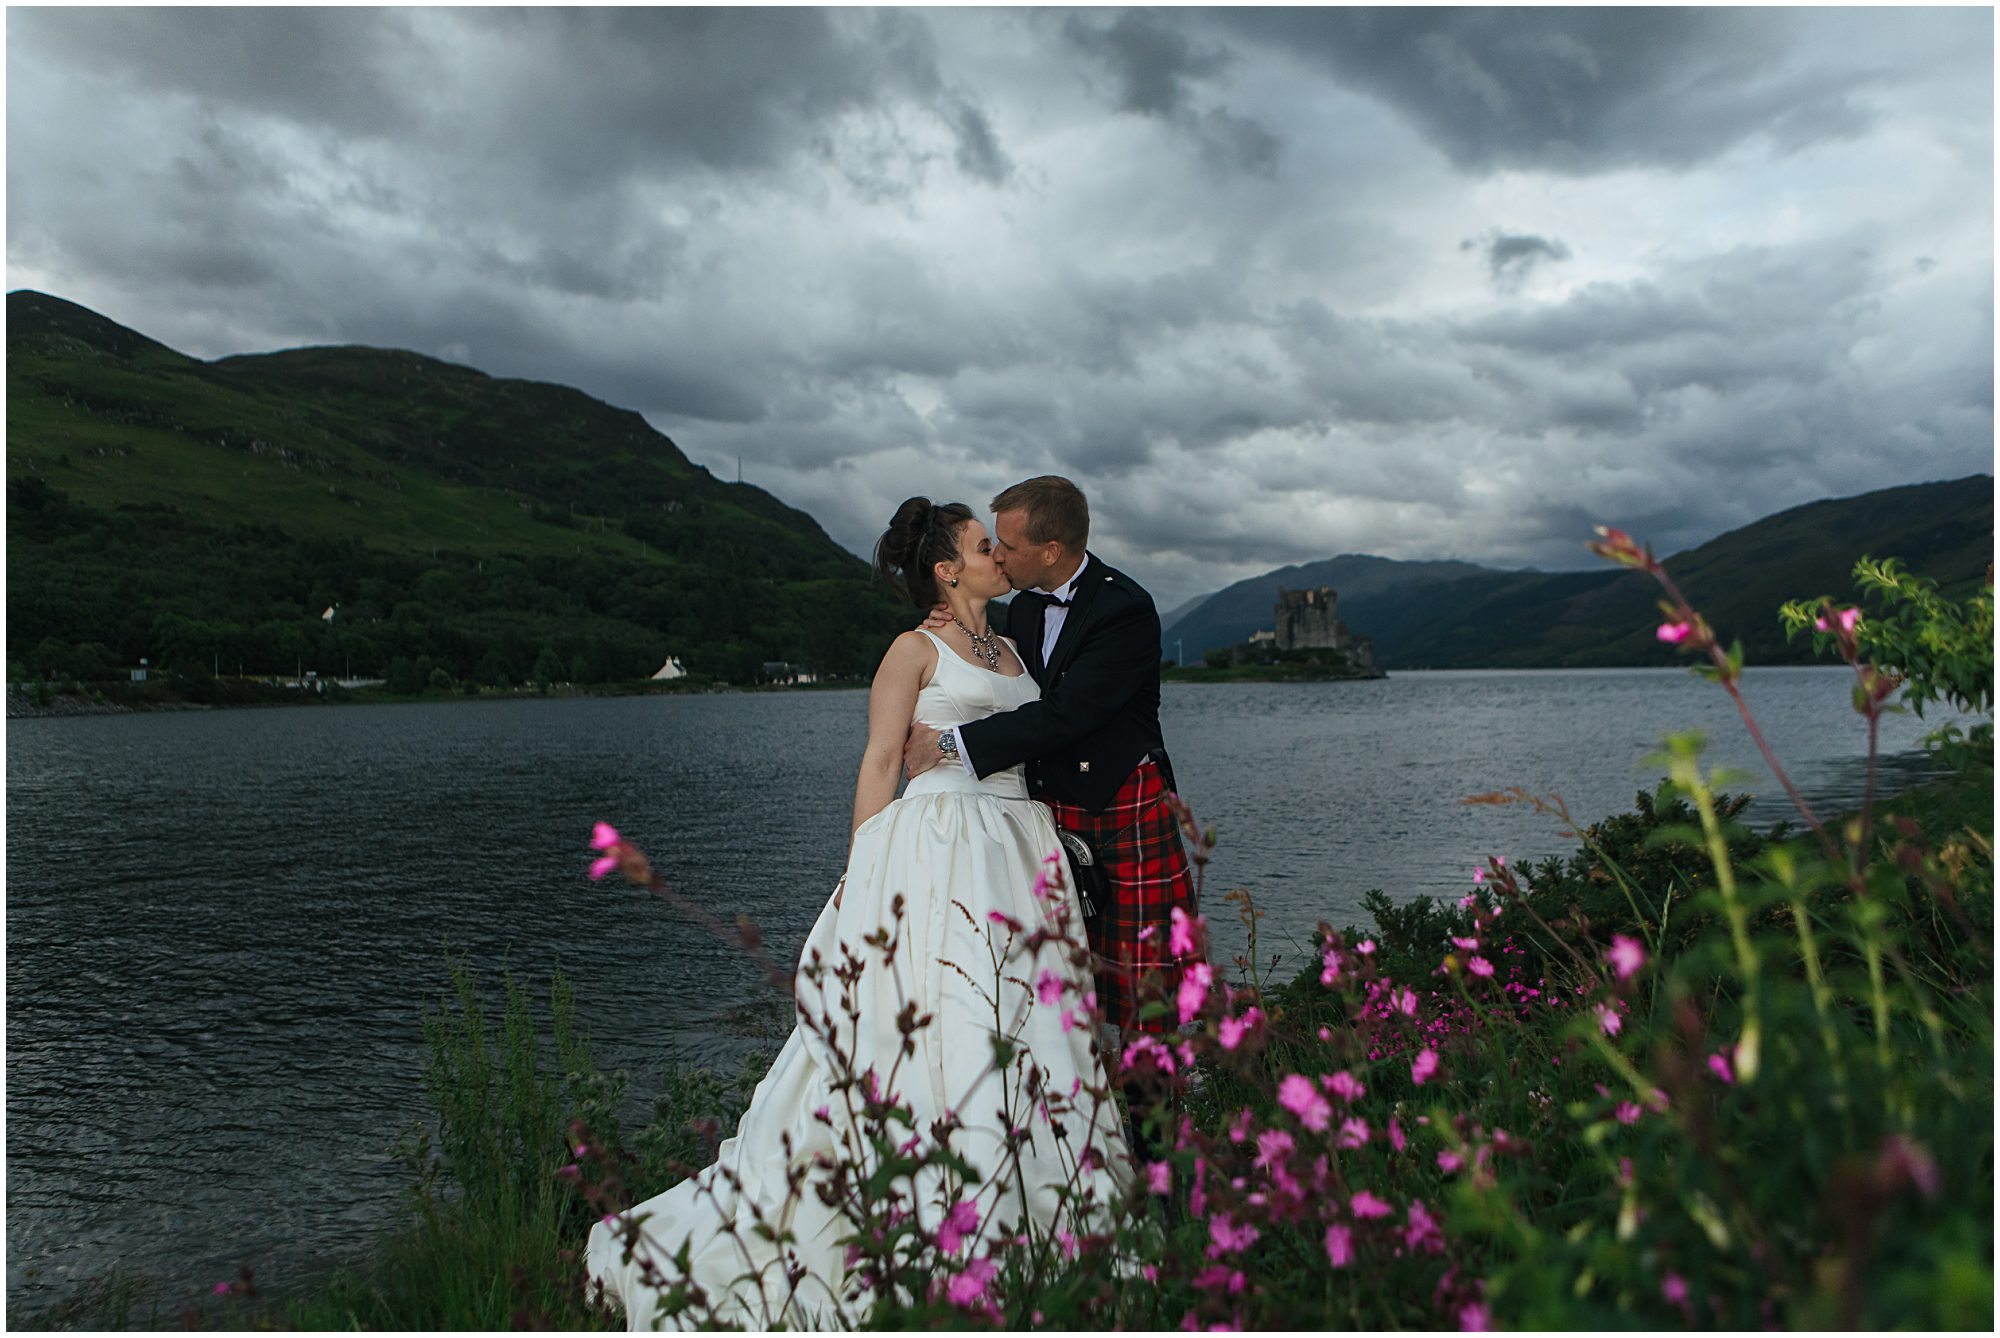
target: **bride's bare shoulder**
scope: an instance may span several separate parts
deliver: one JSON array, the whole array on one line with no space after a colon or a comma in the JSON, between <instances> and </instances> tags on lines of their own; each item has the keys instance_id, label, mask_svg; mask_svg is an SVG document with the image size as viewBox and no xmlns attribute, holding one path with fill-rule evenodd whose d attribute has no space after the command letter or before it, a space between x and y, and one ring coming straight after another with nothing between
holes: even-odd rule
<instances>
[{"instance_id":1,"label":"bride's bare shoulder","mask_svg":"<svg viewBox=\"0 0 2000 1338\"><path fill-rule=\"evenodd\" d=\"M922 684L927 683L936 661L936 649L934 643L918 628L900 634L891 642L877 670L877 679L885 675L914 677Z\"/></svg>"}]
</instances>

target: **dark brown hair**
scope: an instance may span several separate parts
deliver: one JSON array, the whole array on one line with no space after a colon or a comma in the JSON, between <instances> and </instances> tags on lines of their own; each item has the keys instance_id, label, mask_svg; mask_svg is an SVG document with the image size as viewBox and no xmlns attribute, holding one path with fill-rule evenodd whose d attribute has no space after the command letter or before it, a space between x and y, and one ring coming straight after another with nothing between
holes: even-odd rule
<instances>
[{"instance_id":1,"label":"dark brown hair","mask_svg":"<svg viewBox=\"0 0 2000 1338\"><path fill-rule=\"evenodd\" d=\"M1061 542L1070 553L1082 554L1087 546L1089 523L1088 506L1083 492L1069 479L1051 475L1033 478L1009 487L994 498L990 505L994 513L1023 510L1027 537L1033 543Z\"/></svg>"},{"instance_id":2,"label":"dark brown hair","mask_svg":"<svg viewBox=\"0 0 2000 1338\"><path fill-rule=\"evenodd\" d=\"M933 568L937 562L956 560L959 555L959 536L964 524L975 518L971 509L963 503L934 504L925 497L912 497L902 502L874 549L874 568L916 607L928 609L939 602L939 591Z\"/></svg>"}]
</instances>

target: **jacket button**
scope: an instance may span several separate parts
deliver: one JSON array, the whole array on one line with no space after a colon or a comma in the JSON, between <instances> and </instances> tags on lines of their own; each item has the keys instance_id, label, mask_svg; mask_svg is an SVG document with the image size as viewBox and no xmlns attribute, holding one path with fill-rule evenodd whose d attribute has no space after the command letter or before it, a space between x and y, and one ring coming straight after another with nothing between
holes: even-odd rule
<instances>
[{"instance_id":1,"label":"jacket button","mask_svg":"<svg viewBox=\"0 0 2000 1338\"><path fill-rule=\"evenodd\" d=\"M1078 763L1079 772L1086 773L1090 771L1090 764L1087 760Z\"/></svg>"}]
</instances>

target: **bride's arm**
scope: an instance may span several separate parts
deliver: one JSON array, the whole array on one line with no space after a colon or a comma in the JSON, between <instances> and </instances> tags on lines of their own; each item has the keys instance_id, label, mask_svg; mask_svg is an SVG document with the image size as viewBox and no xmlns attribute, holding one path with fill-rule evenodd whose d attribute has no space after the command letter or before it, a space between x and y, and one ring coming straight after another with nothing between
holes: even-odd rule
<instances>
[{"instance_id":1,"label":"bride's arm","mask_svg":"<svg viewBox=\"0 0 2000 1338\"><path fill-rule=\"evenodd\" d=\"M934 666L934 651L929 639L914 630L898 636L885 655L874 677L870 696L868 737L856 783L851 831L858 828L892 801L901 775L904 743L914 716L917 697Z\"/></svg>"}]
</instances>

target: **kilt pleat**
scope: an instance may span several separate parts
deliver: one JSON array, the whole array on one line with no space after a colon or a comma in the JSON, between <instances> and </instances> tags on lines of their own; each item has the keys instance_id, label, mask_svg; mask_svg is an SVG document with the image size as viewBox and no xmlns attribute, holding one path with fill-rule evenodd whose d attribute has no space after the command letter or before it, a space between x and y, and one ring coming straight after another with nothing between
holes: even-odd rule
<instances>
[{"instance_id":1,"label":"kilt pleat","mask_svg":"<svg viewBox=\"0 0 2000 1338\"><path fill-rule=\"evenodd\" d=\"M1169 948L1169 918L1174 906L1194 915L1192 874L1175 817L1164 801L1167 792L1156 763L1149 758L1137 767L1102 814L1043 796L1059 826L1089 839L1112 884L1111 902L1090 925L1090 946L1097 959L1097 996L1106 1020L1125 1030L1162 1034L1172 1021L1163 1015L1141 1020L1139 1010L1150 998L1172 999L1179 983L1179 966Z\"/></svg>"}]
</instances>

